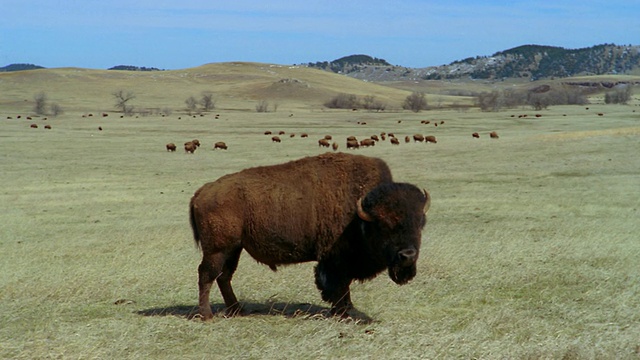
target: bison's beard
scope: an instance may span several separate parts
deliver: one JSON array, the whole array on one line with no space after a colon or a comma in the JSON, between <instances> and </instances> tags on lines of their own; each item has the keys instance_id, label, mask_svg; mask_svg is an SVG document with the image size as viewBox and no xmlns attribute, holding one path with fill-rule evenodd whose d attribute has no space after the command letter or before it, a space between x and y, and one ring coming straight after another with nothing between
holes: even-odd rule
<instances>
[{"instance_id":1,"label":"bison's beard","mask_svg":"<svg viewBox=\"0 0 640 360\"><path fill-rule=\"evenodd\" d=\"M409 266L403 266L395 265L388 268L390 278L398 285L402 285L407 283L415 277L416 273L416 268L415 263Z\"/></svg>"}]
</instances>

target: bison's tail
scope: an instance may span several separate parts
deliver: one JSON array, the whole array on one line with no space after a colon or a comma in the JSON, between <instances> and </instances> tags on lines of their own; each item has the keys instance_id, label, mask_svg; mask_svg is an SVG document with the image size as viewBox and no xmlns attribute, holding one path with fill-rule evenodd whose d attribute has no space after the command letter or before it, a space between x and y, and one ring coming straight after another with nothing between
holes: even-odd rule
<instances>
[{"instance_id":1,"label":"bison's tail","mask_svg":"<svg viewBox=\"0 0 640 360\"><path fill-rule=\"evenodd\" d=\"M196 247L200 248L201 241L200 236L195 218L194 205L194 203L193 198L190 203L189 212L189 217L190 223L193 233L193 235Z\"/></svg>"}]
</instances>

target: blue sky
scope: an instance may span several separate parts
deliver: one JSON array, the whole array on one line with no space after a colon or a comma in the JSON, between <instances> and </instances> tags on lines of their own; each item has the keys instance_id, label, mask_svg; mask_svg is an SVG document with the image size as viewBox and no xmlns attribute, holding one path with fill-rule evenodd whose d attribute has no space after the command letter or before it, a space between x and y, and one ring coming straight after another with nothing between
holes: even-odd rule
<instances>
[{"instance_id":1,"label":"blue sky","mask_svg":"<svg viewBox=\"0 0 640 360\"><path fill-rule=\"evenodd\" d=\"M640 0L558 0L512 1L450 0L446 1L416 0L289 1L207 0L0 0L0 66L15 63L31 63L49 67L76 67L104 69L117 65L131 65L173 69L181 69L214 62L247 61L281 64L295 64L336 59L346 55L365 54L384 59L395 65L422 67L445 64L468 57L483 56L525 44L534 44L578 48L607 43L640 45Z\"/></svg>"}]
</instances>

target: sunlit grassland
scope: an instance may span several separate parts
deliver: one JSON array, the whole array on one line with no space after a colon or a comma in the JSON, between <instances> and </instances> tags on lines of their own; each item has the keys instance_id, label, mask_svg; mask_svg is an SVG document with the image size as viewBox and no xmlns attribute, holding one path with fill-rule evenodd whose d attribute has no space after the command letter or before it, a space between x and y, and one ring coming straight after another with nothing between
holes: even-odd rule
<instances>
[{"instance_id":1,"label":"sunlit grassland","mask_svg":"<svg viewBox=\"0 0 640 360\"><path fill-rule=\"evenodd\" d=\"M372 113L368 112L299 110L260 114L243 111L220 111L220 116L120 118L116 116L85 118L73 111L53 120L36 119L39 129L30 129L26 120L0 118L0 306L0 358L542 358L637 358L640 351L640 225L638 209L640 182L640 116L632 106L595 105L590 107L555 107L541 112L543 116L520 119L510 115L534 112L522 109L495 113L447 111ZM372 321L343 321L323 316L327 309L313 283L313 263L284 267L274 273L244 254L234 279L235 292L252 314L229 319L219 316L209 323L190 318L197 303L197 267L200 255L193 242L187 216L189 198L199 186L220 176L251 166L273 164L325 152L316 141L329 133L345 152L345 137L351 134L360 138L391 131L402 140L398 147L386 142L356 152L386 159L397 181L411 182L430 191L433 197L416 278L406 286L395 286L384 273L370 282L352 285L353 304ZM437 136L438 144L404 143L404 136L418 133ZM181 144L197 137L204 145L193 155L183 153ZM286 131L281 144L272 143L264 131ZM216 288L212 292L213 307L220 310L222 300ZM215 141L226 141L228 151L211 150ZM176 154L164 151L168 141L179 145ZM488 132L496 130L501 139L489 139ZM482 138L473 140L470 133L478 131ZM435 128L433 121L446 121ZM52 130L41 128L48 121Z\"/></svg>"}]
</instances>

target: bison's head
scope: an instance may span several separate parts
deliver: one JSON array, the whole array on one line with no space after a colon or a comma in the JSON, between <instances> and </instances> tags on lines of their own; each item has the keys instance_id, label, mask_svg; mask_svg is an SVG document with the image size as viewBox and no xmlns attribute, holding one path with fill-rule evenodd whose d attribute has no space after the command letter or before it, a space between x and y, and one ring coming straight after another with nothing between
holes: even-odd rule
<instances>
[{"instance_id":1,"label":"bison's head","mask_svg":"<svg viewBox=\"0 0 640 360\"><path fill-rule=\"evenodd\" d=\"M400 183L391 183L378 186L357 203L357 213L359 218L363 220L362 230L369 252L377 262L387 267L391 279L398 284L404 284L411 280L416 274L416 263L418 259L421 242L421 233L426 221L426 214L430 205L430 197L428 193L410 184Z\"/></svg>"}]
</instances>

